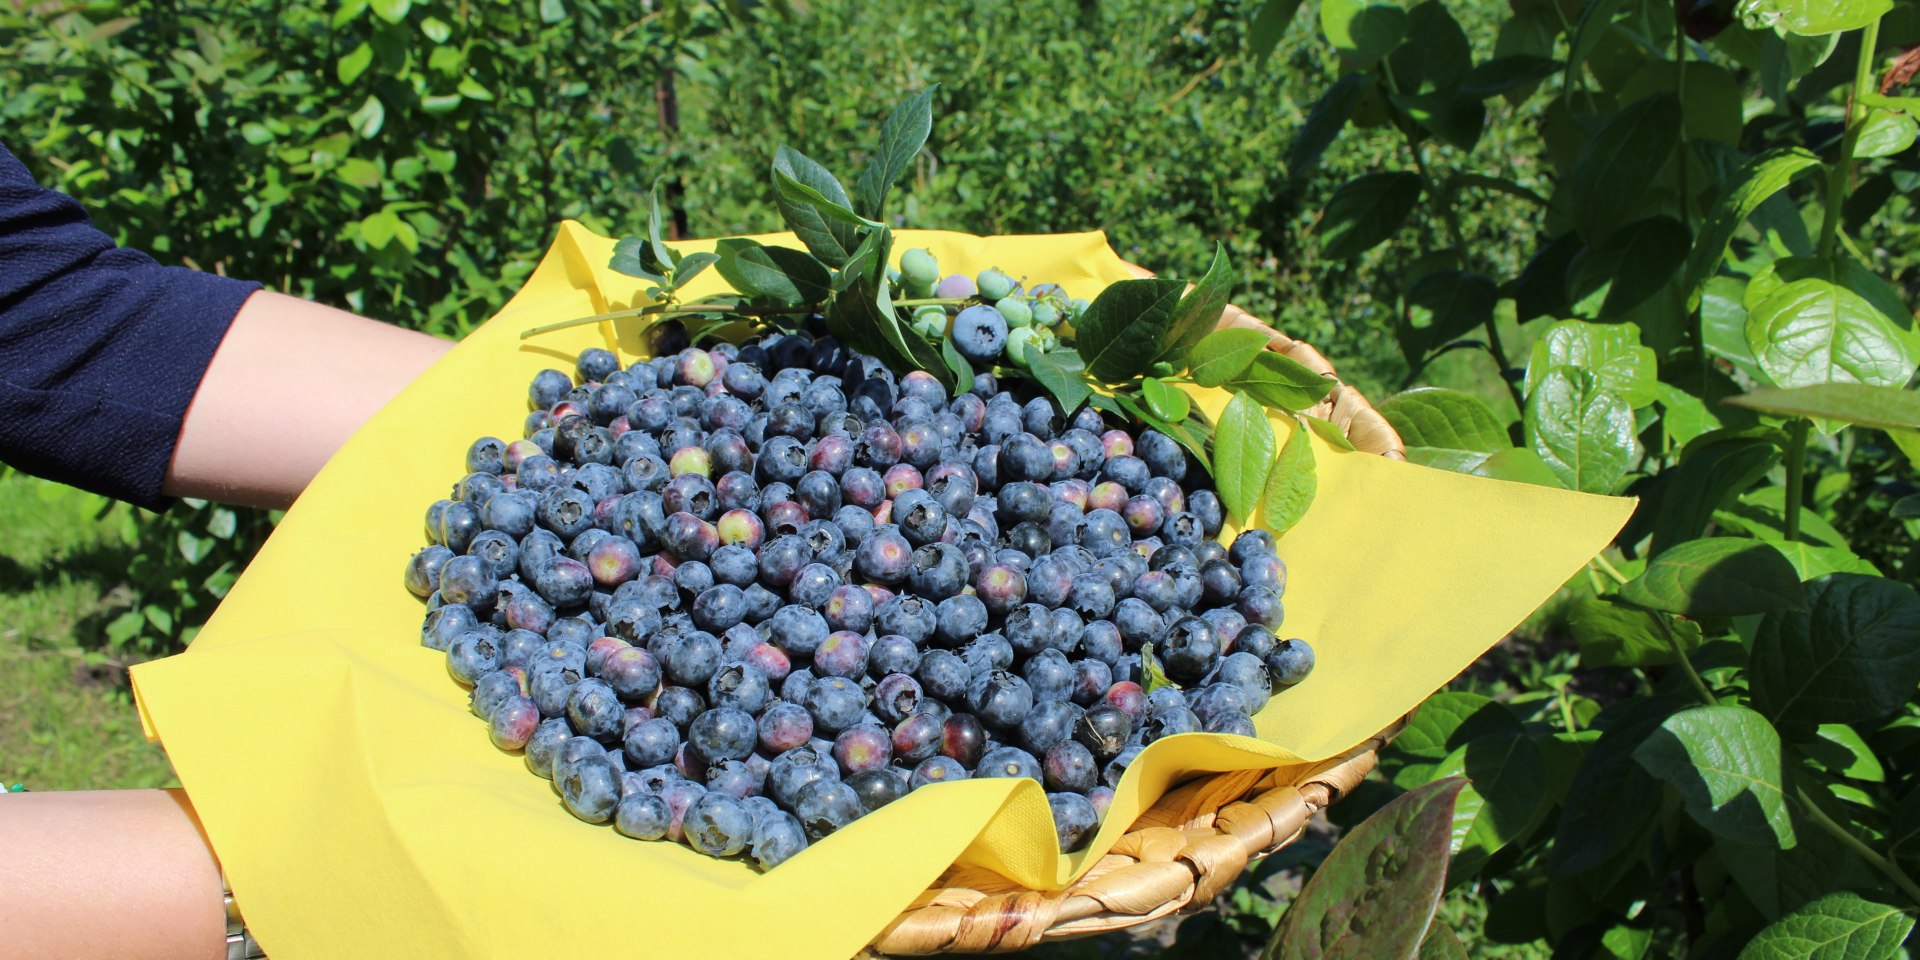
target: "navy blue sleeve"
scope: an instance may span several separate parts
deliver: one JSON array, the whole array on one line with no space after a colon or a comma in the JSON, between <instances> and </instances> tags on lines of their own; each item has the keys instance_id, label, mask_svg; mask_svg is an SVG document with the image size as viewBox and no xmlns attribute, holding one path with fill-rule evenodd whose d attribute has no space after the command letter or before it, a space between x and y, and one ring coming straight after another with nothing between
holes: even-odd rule
<instances>
[{"instance_id":1,"label":"navy blue sleeve","mask_svg":"<svg viewBox=\"0 0 1920 960\"><path fill-rule=\"evenodd\" d=\"M261 285L159 264L141 252L121 248L94 227L76 200L38 185L17 158L0 145L0 459L16 468L154 509L166 506L160 486L172 459L186 410L238 309Z\"/></svg>"}]
</instances>

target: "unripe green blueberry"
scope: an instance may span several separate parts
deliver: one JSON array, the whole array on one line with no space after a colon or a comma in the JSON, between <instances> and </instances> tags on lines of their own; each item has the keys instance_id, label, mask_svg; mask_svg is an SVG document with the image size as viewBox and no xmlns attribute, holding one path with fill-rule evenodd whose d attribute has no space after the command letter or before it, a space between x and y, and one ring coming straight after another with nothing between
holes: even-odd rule
<instances>
[{"instance_id":1,"label":"unripe green blueberry","mask_svg":"<svg viewBox=\"0 0 1920 960\"><path fill-rule=\"evenodd\" d=\"M924 338L931 339L946 335L948 316L945 308L935 305L925 305L915 309L912 315L911 326L914 331Z\"/></svg>"},{"instance_id":2,"label":"unripe green blueberry","mask_svg":"<svg viewBox=\"0 0 1920 960\"><path fill-rule=\"evenodd\" d=\"M998 300L995 306L1006 320L1010 328L1028 327L1032 321L1032 311L1027 301L1020 297L1009 296Z\"/></svg>"},{"instance_id":3,"label":"unripe green blueberry","mask_svg":"<svg viewBox=\"0 0 1920 960\"><path fill-rule=\"evenodd\" d=\"M1084 314L1090 303L1087 299L1075 297L1069 300L1066 309L1066 316L1070 319L1076 319Z\"/></svg>"},{"instance_id":4,"label":"unripe green blueberry","mask_svg":"<svg viewBox=\"0 0 1920 960\"><path fill-rule=\"evenodd\" d=\"M937 262L930 252L922 248L914 248L906 251L901 255L900 270L902 276L910 285L930 287L939 280L939 270Z\"/></svg>"},{"instance_id":5,"label":"unripe green blueberry","mask_svg":"<svg viewBox=\"0 0 1920 960\"><path fill-rule=\"evenodd\" d=\"M1030 362L1032 354L1043 350L1041 332L1030 326L1014 327L1008 333L1005 350L1006 357L1017 367L1026 368Z\"/></svg>"},{"instance_id":6,"label":"unripe green blueberry","mask_svg":"<svg viewBox=\"0 0 1920 960\"><path fill-rule=\"evenodd\" d=\"M1060 320L1060 313L1053 303L1047 300L1036 300L1031 303L1032 322L1035 326L1050 327L1057 325Z\"/></svg>"},{"instance_id":7,"label":"unripe green blueberry","mask_svg":"<svg viewBox=\"0 0 1920 960\"><path fill-rule=\"evenodd\" d=\"M1036 334L1039 338L1039 346L1043 352L1051 351L1058 345L1059 339L1053 330L1045 327L1035 327Z\"/></svg>"},{"instance_id":8,"label":"unripe green blueberry","mask_svg":"<svg viewBox=\"0 0 1920 960\"><path fill-rule=\"evenodd\" d=\"M1012 292L1014 285L1013 279L997 268L990 268L977 274L976 283L981 298L991 301L997 301L1008 297Z\"/></svg>"}]
</instances>

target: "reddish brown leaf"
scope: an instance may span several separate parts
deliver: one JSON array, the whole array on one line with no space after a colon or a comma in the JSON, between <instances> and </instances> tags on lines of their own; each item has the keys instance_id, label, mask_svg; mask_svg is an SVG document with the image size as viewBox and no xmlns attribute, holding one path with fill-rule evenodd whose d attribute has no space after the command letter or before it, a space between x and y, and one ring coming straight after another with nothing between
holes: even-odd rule
<instances>
[{"instance_id":1,"label":"reddish brown leaf","mask_svg":"<svg viewBox=\"0 0 1920 960\"><path fill-rule=\"evenodd\" d=\"M1920 44L1905 49L1883 76L1878 91L1884 96L1892 90L1909 83L1920 70Z\"/></svg>"}]
</instances>

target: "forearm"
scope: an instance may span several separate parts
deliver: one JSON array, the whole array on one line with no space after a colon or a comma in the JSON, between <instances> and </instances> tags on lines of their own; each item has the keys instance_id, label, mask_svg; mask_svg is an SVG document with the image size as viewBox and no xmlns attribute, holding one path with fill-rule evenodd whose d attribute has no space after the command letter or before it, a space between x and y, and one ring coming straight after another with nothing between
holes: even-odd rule
<instances>
[{"instance_id":1,"label":"forearm","mask_svg":"<svg viewBox=\"0 0 1920 960\"><path fill-rule=\"evenodd\" d=\"M163 489L167 494L282 508L294 499L345 440L391 398L452 347L452 343L281 294L255 293L237 313L189 407Z\"/></svg>"},{"instance_id":2,"label":"forearm","mask_svg":"<svg viewBox=\"0 0 1920 960\"><path fill-rule=\"evenodd\" d=\"M123 790L117 791L28 793L0 797L0 940L0 955L24 958L113 958L117 960L223 958L225 926L218 865L181 790Z\"/></svg>"}]
</instances>

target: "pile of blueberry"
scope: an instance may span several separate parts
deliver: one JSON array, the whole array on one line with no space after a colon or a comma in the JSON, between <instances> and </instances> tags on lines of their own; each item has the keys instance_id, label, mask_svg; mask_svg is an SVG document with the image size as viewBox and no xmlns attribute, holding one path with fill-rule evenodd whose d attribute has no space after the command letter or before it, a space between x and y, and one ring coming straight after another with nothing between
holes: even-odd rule
<instances>
[{"instance_id":1,"label":"pile of blueberry","mask_svg":"<svg viewBox=\"0 0 1920 960\"><path fill-rule=\"evenodd\" d=\"M1048 398L1003 389L988 372L957 397L921 370L901 376L828 338L786 333L700 350L670 323L655 329L656 357L622 369L614 353L594 348L579 355L576 378L549 368L534 378L524 440L477 439L451 499L433 503L425 521L432 543L408 561L405 584L428 604L422 643L441 652L500 749L523 752L575 816L641 839L672 838L714 857L748 856L764 870L914 788L972 777L1030 777L1046 788L1063 852L1081 847L1096 830L1124 770L1149 742L1192 731L1254 736L1252 717L1275 691L1303 680L1314 662L1307 643L1277 638L1286 572L1266 531L1252 530L1221 546L1222 503L1167 435L1114 429L1089 407L1065 419Z\"/></svg>"}]
</instances>

